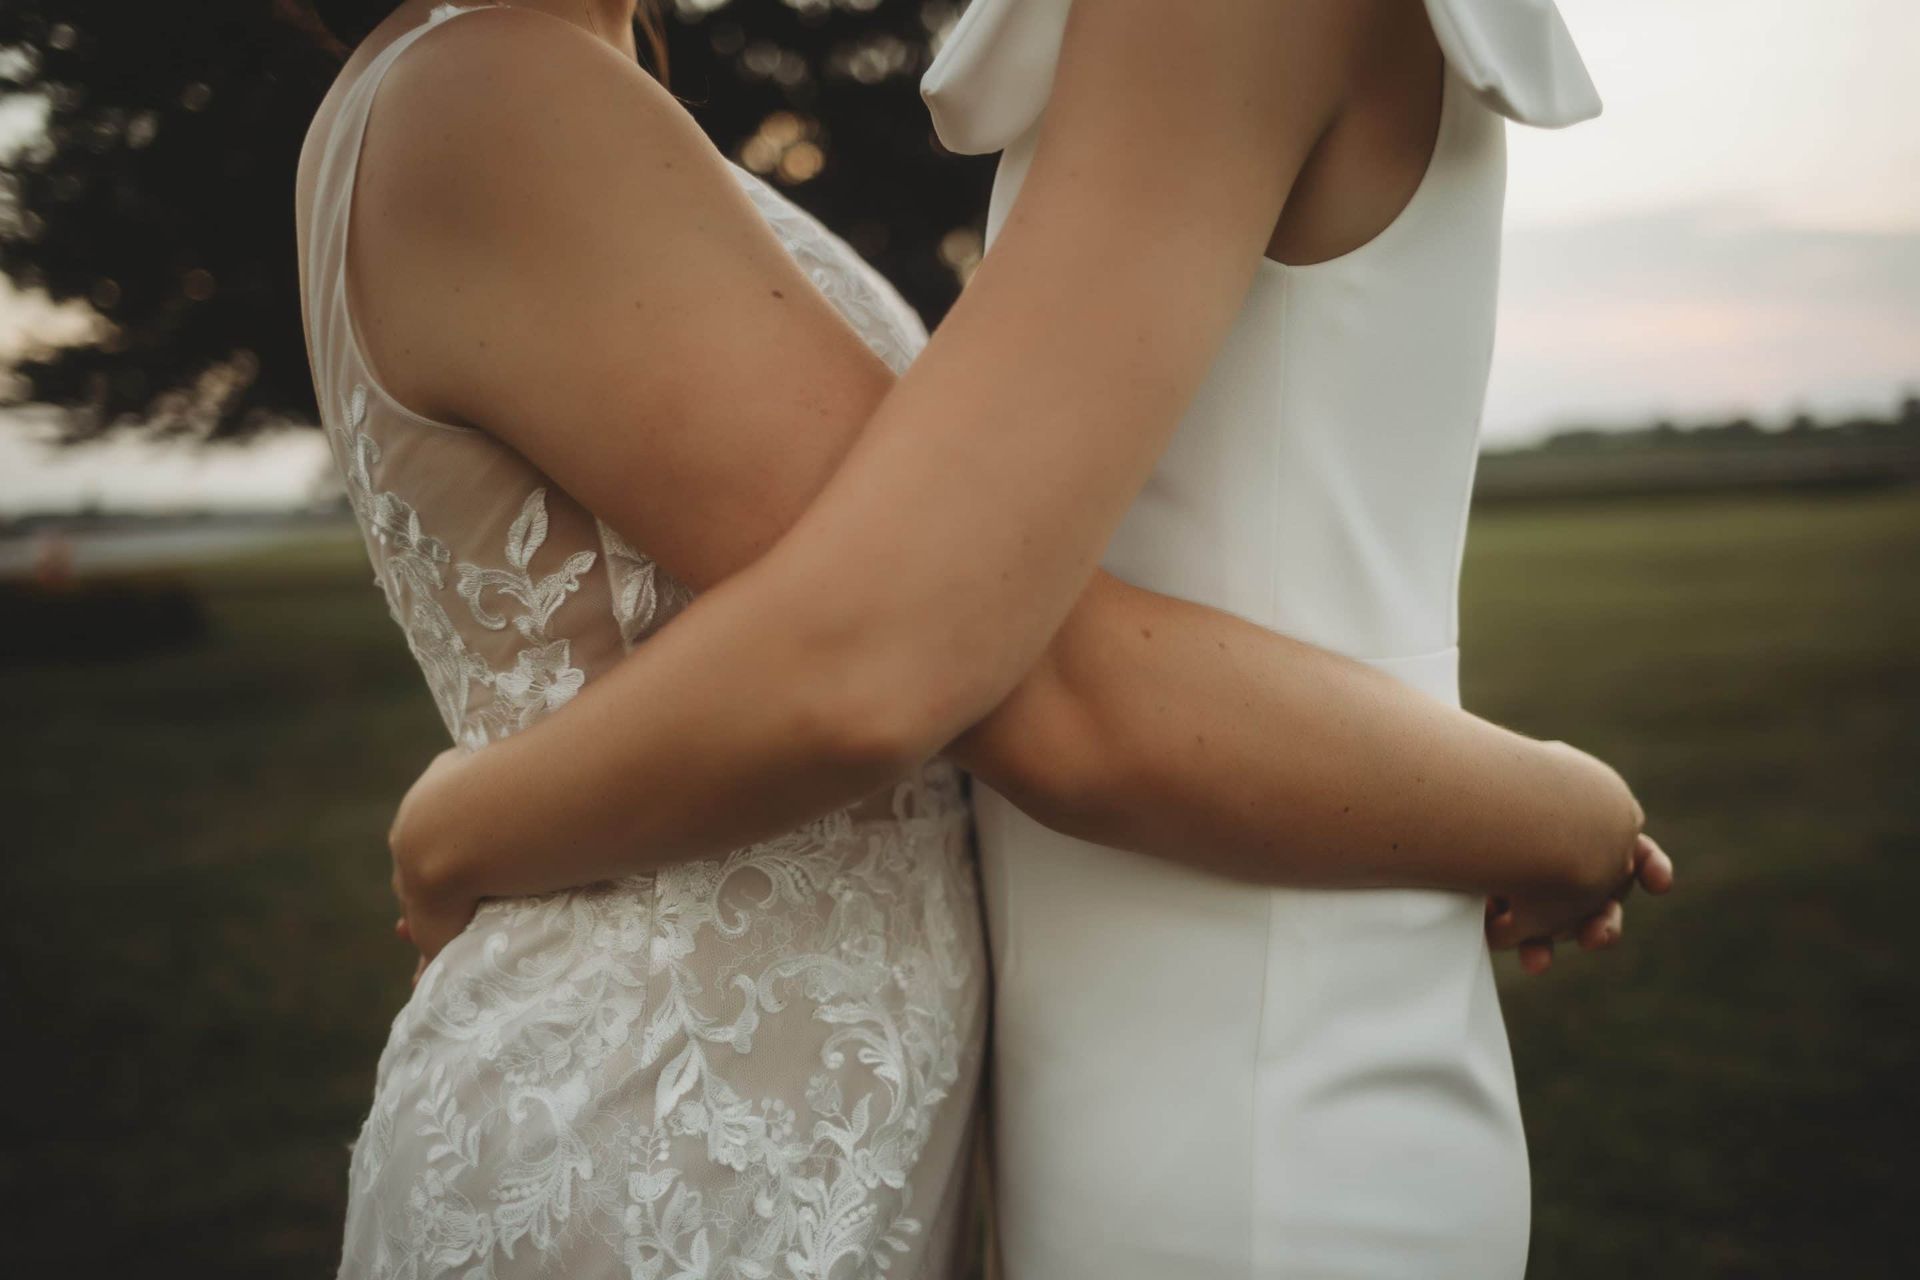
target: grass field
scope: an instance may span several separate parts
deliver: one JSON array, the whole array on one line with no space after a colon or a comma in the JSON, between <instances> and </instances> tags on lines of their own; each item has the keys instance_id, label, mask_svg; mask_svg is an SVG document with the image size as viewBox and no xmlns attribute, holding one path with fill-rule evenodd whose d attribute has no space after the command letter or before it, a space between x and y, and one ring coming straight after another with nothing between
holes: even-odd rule
<instances>
[{"instance_id":1,"label":"grass field","mask_svg":"<svg viewBox=\"0 0 1920 1280\"><path fill-rule=\"evenodd\" d=\"M1535 1157L1535 1278L1892 1276L1920 1275L1910 1216L1917 1180L1901 1171L1920 1138L1920 979L1911 917L1920 901L1920 591L1920 494L1699 499L1489 511L1474 527L1464 601L1468 704L1520 728L1577 742L1616 762L1636 784L1683 874L1676 897L1632 911L1623 950L1601 960L1573 956L1542 981L1506 974L1506 996ZM86 1276L131 1270L204 1277L330 1276L344 1184L344 1147L357 1128L388 1019L403 997L410 960L391 936L382 831L402 785L441 743L441 730L351 542L303 546L191 571L214 611L214 641L196 651L120 664L11 668L0 681L6 823L1 941L11 1050L0 1057L8 1106L0 1179L13 1275Z\"/></svg>"}]
</instances>

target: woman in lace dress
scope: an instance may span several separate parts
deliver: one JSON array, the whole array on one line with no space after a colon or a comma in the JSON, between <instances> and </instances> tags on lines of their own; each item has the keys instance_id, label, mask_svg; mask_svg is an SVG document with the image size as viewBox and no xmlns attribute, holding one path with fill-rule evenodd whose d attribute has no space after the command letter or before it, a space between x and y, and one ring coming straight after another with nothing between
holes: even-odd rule
<instances>
[{"instance_id":1,"label":"woman in lace dress","mask_svg":"<svg viewBox=\"0 0 1920 1280\"><path fill-rule=\"evenodd\" d=\"M395 827L398 888L427 963L381 1057L373 1106L353 1154L344 1275L945 1277L955 1264L985 1013L985 964L957 777L939 747L1049 824L1178 861L1274 883L1428 886L1502 895L1504 936L1610 941L1626 883L1664 876L1619 778L1579 752L1510 735L1353 663L1232 616L1088 575L1094 554L1169 431L1233 308L1245 210L1285 190L1226 161L1300 134L1299 102L1205 98L1170 127L1223 134L1195 174L1241 176L1186 192L1150 280L1117 270L1106 295L1077 256L1111 248L1057 211L1033 233L1082 275L1073 291L1044 269L969 293L940 347L892 388L923 339L909 312L841 243L721 158L635 61L632 0L537 0L461 9L411 0L378 11L312 127L299 185L306 318L322 414L381 587L457 744L411 795ZM1073 377L1060 381L1020 358L1044 339ZM1137 328L1142 288L1171 319Z\"/></svg>"}]
</instances>

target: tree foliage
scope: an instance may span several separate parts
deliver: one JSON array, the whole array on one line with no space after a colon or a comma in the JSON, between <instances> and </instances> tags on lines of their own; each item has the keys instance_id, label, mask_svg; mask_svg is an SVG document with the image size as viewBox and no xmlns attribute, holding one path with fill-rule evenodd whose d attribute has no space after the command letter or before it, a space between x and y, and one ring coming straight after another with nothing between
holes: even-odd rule
<instances>
[{"instance_id":1,"label":"tree foliage","mask_svg":"<svg viewBox=\"0 0 1920 1280\"><path fill-rule=\"evenodd\" d=\"M16 365L12 398L66 408L75 440L123 423L208 437L241 436L268 422L312 419L313 402L299 320L292 198L293 174L307 123L338 65L291 0L197 0L184 4L120 3L113 0L26 0L0 7L0 95L40 105L46 125L0 168L0 270L18 286L93 308L101 320L95 341L37 352ZM951 20L959 5L932 0L681 0L667 6L672 87L725 153L761 170L873 260L931 320L952 301L990 181L990 165L940 150L916 91L934 33Z\"/></svg>"}]
</instances>

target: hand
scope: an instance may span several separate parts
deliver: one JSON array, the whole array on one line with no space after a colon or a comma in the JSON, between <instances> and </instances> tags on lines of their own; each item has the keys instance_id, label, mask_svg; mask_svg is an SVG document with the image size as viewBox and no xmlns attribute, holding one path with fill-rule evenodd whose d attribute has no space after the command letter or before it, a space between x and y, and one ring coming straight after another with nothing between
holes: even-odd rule
<instances>
[{"instance_id":1,"label":"hand","mask_svg":"<svg viewBox=\"0 0 1920 1280\"><path fill-rule=\"evenodd\" d=\"M1574 939L1583 950L1601 950L1617 943L1624 926L1624 899L1636 884L1651 894L1664 894L1671 889L1675 878L1672 860L1652 838L1643 833L1636 837L1634 851L1624 876L1596 906L1591 896L1528 898L1497 897L1488 899L1486 930L1489 944L1496 949L1517 948L1522 968L1537 976L1551 965L1555 941Z\"/></svg>"},{"instance_id":2,"label":"hand","mask_svg":"<svg viewBox=\"0 0 1920 1280\"><path fill-rule=\"evenodd\" d=\"M403 912L395 933L416 946L422 958L414 976L416 983L425 965L472 921L480 896L464 889L432 842L422 837L423 817L448 790L469 755L452 748L438 755L403 797L388 836L393 863L392 888Z\"/></svg>"}]
</instances>

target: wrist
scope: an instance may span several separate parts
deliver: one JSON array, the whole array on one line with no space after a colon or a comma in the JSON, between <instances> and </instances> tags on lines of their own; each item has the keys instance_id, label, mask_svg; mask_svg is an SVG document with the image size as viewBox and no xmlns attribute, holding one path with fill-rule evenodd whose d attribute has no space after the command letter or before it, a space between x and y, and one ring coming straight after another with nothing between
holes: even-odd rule
<instances>
[{"instance_id":1,"label":"wrist","mask_svg":"<svg viewBox=\"0 0 1920 1280\"><path fill-rule=\"evenodd\" d=\"M1632 872L1634 844L1644 823L1644 814L1632 791L1617 771L1598 759L1566 743L1554 741L1542 744L1557 775L1556 792L1564 797L1565 831L1556 843L1552 869L1555 892L1584 898L1612 893Z\"/></svg>"},{"instance_id":2,"label":"wrist","mask_svg":"<svg viewBox=\"0 0 1920 1280\"><path fill-rule=\"evenodd\" d=\"M406 902L432 906L472 900L481 896L476 884L479 868L478 847L468 833L473 810L460 804L444 768L438 764L405 795L388 833L397 890Z\"/></svg>"}]
</instances>

